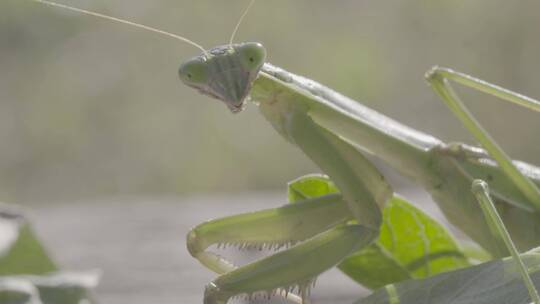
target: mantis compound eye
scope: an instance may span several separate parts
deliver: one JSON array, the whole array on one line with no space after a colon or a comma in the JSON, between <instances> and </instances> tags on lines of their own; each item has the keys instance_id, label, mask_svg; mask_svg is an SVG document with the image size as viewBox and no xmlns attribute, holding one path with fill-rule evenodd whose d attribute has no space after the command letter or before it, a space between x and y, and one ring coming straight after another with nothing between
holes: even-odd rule
<instances>
[{"instance_id":1,"label":"mantis compound eye","mask_svg":"<svg viewBox=\"0 0 540 304\"><path fill-rule=\"evenodd\" d=\"M266 51L264 47L259 43L249 42L251 43L245 43L237 46L236 51L238 52L241 63L248 69L252 70L253 69L259 69L263 65L266 58Z\"/></svg>"},{"instance_id":2,"label":"mantis compound eye","mask_svg":"<svg viewBox=\"0 0 540 304\"><path fill-rule=\"evenodd\" d=\"M182 64L179 69L179 75L181 80L186 83L194 85L199 84L204 84L208 82L208 77L207 64L200 58L194 58Z\"/></svg>"}]
</instances>

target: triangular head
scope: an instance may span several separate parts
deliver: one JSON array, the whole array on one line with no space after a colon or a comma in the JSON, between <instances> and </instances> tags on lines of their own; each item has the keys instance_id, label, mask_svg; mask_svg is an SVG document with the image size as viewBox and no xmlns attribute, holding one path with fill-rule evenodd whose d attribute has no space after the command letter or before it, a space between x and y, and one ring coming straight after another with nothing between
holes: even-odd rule
<instances>
[{"instance_id":1,"label":"triangular head","mask_svg":"<svg viewBox=\"0 0 540 304\"><path fill-rule=\"evenodd\" d=\"M253 82L256 78L265 61L266 55L266 49L259 43L250 42L237 44L218 46L198 56L192 58L182 63L179 69L179 76L183 83L198 90L204 94L223 101L233 113L239 112L243 109L245 100L249 93Z\"/></svg>"}]
</instances>

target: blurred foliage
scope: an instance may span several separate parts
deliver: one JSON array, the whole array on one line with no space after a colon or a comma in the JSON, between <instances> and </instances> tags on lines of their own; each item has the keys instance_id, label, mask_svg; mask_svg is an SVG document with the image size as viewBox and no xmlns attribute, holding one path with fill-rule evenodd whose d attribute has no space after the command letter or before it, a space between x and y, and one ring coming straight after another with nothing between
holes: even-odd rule
<instances>
[{"instance_id":1,"label":"blurred foliage","mask_svg":"<svg viewBox=\"0 0 540 304\"><path fill-rule=\"evenodd\" d=\"M154 194L178 194L204 192L230 192L279 188L284 181L316 169L301 153L281 139L251 106L243 113L234 116L221 104L181 85L175 73L180 62L198 53L193 47L147 32L22 0L3 0L0 5L0 199L21 202L41 202L107 195ZM540 52L538 35L540 2L531 0L428 1L424 0L396 1L313 1L279 1L257 1L240 29L237 41L261 41L267 47L270 62L319 81L403 122L448 140L472 142L470 137L424 82L423 73L434 64L451 67L540 99L540 76L537 56ZM185 35L208 47L226 42L247 1L175 1L65 0L69 4L132 20ZM462 90L472 109L513 157L540 164L540 146L536 140L540 122L537 115L467 90Z\"/></svg>"},{"instance_id":2,"label":"blurred foliage","mask_svg":"<svg viewBox=\"0 0 540 304\"><path fill-rule=\"evenodd\" d=\"M15 242L12 243L8 253L3 255L0 260L0 275L31 274L43 274L57 270L57 268L48 256L39 242L35 237L28 224L24 223L19 228L18 235Z\"/></svg>"},{"instance_id":3,"label":"blurred foliage","mask_svg":"<svg viewBox=\"0 0 540 304\"><path fill-rule=\"evenodd\" d=\"M16 210L10 206L0 204L0 303L7 304L69 304L92 303L89 290L96 286L99 278L99 273L95 272L77 273L68 273L58 272L58 268L48 255L32 230L27 220Z\"/></svg>"},{"instance_id":4,"label":"blurred foliage","mask_svg":"<svg viewBox=\"0 0 540 304\"><path fill-rule=\"evenodd\" d=\"M0 204L0 276L15 275L39 275L55 271L58 269L54 262L51 260L43 247L39 242L26 219L17 211L3 204Z\"/></svg>"}]
</instances>

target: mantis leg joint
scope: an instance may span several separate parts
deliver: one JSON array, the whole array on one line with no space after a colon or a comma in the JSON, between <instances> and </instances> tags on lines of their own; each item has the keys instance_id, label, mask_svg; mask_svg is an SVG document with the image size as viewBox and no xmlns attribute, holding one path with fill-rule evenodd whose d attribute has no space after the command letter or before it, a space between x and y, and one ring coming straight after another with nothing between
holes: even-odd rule
<instances>
[{"instance_id":1,"label":"mantis leg joint","mask_svg":"<svg viewBox=\"0 0 540 304\"><path fill-rule=\"evenodd\" d=\"M448 77L446 75L455 73L453 70L448 68L442 67L435 65L426 72L424 76L426 80L430 83L431 83L437 80L441 81Z\"/></svg>"},{"instance_id":2,"label":"mantis leg joint","mask_svg":"<svg viewBox=\"0 0 540 304\"><path fill-rule=\"evenodd\" d=\"M438 145L432 148L432 151L436 154L444 156L450 156L457 159L468 160L475 160L483 158L490 158L486 151L478 147L471 146L463 143L456 142L447 143Z\"/></svg>"},{"instance_id":3,"label":"mantis leg joint","mask_svg":"<svg viewBox=\"0 0 540 304\"><path fill-rule=\"evenodd\" d=\"M194 229L190 230L186 237L187 239L186 244L187 242L187 247L188 251L191 255L192 256L196 258L198 254L204 250L203 246L201 245L198 237L197 236L197 232L194 230L197 228L192 228Z\"/></svg>"}]
</instances>

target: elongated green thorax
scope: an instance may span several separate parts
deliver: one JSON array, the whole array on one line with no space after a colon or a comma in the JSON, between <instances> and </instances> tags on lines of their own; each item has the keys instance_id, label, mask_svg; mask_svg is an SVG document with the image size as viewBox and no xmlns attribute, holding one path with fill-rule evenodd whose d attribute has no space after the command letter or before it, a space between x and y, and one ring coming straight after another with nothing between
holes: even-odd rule
<instances>
[{"instance_id":1,"label":"elongated green thorax","mask_svg":"<svg viewBox=\"0 0 540 304\"><path fill-rule=\"evenodd\" d=\"M181 65L179 71L180 78L185 84L198 90L204 94L223 101L231 111L235 113L241 111L243 107L252 85L265 61L266 55L266 51L260 43L249 42L247 43L219 46L208 51L208 55L202 54L188 60Z\"/></svg>"}]
</instances>

